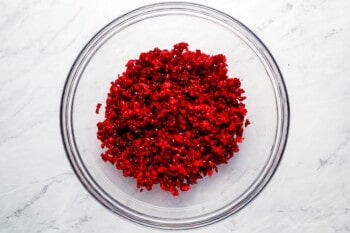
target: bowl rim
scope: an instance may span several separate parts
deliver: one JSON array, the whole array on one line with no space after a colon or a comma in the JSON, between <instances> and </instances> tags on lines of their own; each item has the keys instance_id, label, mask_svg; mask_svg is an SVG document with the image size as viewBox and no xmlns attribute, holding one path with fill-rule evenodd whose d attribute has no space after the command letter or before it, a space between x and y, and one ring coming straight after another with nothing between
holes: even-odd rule
<instances>
[{"instance_id":1,"label":"bowl rim","mask_svg":"<svg viewBox=\"0 0 350 233\"><path fill-rule=\"evenodd\" d=\"M61 136L64 148L69 161L76 175L87 191L101 204L114 213L130 221L146 226L161 229L192 229L212 224L224 219L236 213L252 201L264 188L273 176L282 158L287 143L290 120L290 112L289 101L286 86L284 82L282 74L274 58L268 49L260 39L247 27L238 20L227 14L211 7L196 3L184 2L163 2L143 6L119 16L101 29L94 35L82 49L73 63L68 74L63 88L60 107L60 124ZM180 219L173 219L156 217L138 212L116 201L98 185L90 175L79 155L74 136L71 110L74 102L74 97L81 75L89 61L97 50L95 46L99 43L101 47L105 41L115 34L109 35L107 34L116 27L121 27L126 22L145 14L158 12L160 11L166 11L183 12L202 15L209 17L213 17L217 20L224 22L226 26L234 25L237 27L229 28L238 32L237 36L243 37L244 41L249 43L254 46L256 55L259 56L261 62L266 61L265 67L269 67L271 74L275 80L270 84L275 84L274 91L278 93L281 98L279 113L281 118L276 131L279 130L280 135L277 145L274 146L275 155L270 157L258 176L245 192L238 197L236 202L232 202L227 206L213 212L189 218Z\"/></svg>"}]
</instances>

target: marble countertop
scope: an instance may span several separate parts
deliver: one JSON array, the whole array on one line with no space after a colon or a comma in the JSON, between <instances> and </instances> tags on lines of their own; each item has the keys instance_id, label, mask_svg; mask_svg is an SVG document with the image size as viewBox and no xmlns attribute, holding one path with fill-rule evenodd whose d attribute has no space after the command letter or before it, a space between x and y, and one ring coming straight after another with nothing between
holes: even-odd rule
<instances>
[{"instance_id":1,"label":"marble countertop","mask_svg":"<svg viewBox=\"0 0 350 233\"><path fill-rule=\"evenodd\" d=\"M257 232L261 233L316 232L321 233L350 232L350 28L350 0L313 0L277 1L267 0L261 1L195 0L228 13L249 27L263 40L274 56L282 70L290 97L291 117L289 140L280 166L273 178L261 194L240 212L219 223L189 232L235 232L244 233ZM0 0L0 212L0 232L24 232L29 233L52 232L131 232L153 232L154 230L131 223L111 213L92 198L78 181L66 157L61 140L59 124L59 111L61 94L67 74L75 58L84 45L100 28L121 14L138 7L156 1L114 1L102 0L98 1L42 0Z\"/></svg>"}]
</instances>

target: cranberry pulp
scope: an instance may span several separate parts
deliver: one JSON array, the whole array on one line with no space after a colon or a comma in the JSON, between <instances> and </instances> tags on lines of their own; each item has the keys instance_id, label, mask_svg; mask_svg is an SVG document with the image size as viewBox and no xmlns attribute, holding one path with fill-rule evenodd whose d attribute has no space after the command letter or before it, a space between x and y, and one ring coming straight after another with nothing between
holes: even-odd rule
<instances>
[{"instance_id":1,"label":"cranberry pulp","mask_svg":"<svg viewBox=\"0 0 350 233\"><path fill-rule=\"evenodd\" d=\"M162 189L176 196L181 191L188 191L192 185L205 176L211 176L213 171L218 172L218 165L227 163L239 150L238 144L243 141L243 130L250 122L245 118L247 111L244 102L245 98L240 79L227 77L227 69L226 58L223 54L209 55L198 50L190 51L187 43L182 42L177 44L170 50L162 50L158 48L140 54L138 59L129 60L126 65L126 69L111 85L106 102L104 120L97 124L97 137L101 142L101 147L106 150L100 155L104 161L109 162L123 172L124 177L134 177L140 190L151 190L153 186L159 184ZM101 105L97 104L96 114Z\"/></svg>"}]
</instances>

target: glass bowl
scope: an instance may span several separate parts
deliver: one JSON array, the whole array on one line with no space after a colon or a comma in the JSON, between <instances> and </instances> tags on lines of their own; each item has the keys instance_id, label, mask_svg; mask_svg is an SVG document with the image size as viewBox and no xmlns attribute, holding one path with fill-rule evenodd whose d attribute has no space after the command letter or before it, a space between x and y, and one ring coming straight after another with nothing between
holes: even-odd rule
<instances>
[{"instance_id":1,"label":"glass bowl","mask_svg":"<svg viewBox=\"0 0 350 233\"><path fill-rule=\"evenodd\" d=\"M199 227L217 222L235 213L245 206L263 189L275 172L283 153L287 139L289 122L289 108L287 94L281 73L275 61L269 51L253 32L231 16L206 6L190 3L158 3L139 8L119 17L103 28L88 42L74 62L65 84L61 105L61 129L63 141L70 162L78 178L89 192L103 205L111 211L131 221L148 226L163 229L186 229ZM103 110L99 115L95 114L96 104L105 102L111 81L124 71L126 62L130 59L137 58L140 52L145 52L157 47L161 49L171 49L177 42L188 42L190 50L198 49L209 54L225 54L227 58L229 77L240 77L247 96L245 103L248 110L247 118L253 123L244 130L245 141L240 145L240 150L228 164L219 166L219 172L210 177L205 177L187 191L175 197L157 187L150 191L138 192L135 179L123 177L122 173L109 163L105 163L100 157L102 150L96 136L97 128L95 124L103 119Z\"/></svg>"}]
</instances>

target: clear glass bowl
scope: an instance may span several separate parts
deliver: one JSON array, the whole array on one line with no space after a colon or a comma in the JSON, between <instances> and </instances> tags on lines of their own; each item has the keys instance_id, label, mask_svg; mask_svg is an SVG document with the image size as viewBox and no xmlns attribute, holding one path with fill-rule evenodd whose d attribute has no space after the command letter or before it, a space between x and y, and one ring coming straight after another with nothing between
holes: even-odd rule
<instances>
[{"instance_id":1,"label":"clear glass bowl","mask_svg":"<svg viewBox=\"0 0 350 233\"><path fill-rule=\"evenodd\" d=\"M287 94L281 73L275 61L269 51L253 32L231 16L206 6L189 3L160 3L142 7L119 17L103 28L88 42L75 61L68 76L63 92L61 106L61 132L67 155L77 176L88 191L103 205L113 212L129 220L148 226L165 229L186 229L199 227L219 221L235 213L245 206L263 189L275 172L283 153L287 139L289 122L289 110ZM169 49L178 42L188 42L191 50L199 49L210 54L222 53L226 55L230 77L240 77L247 96L246 105L248 112L248 119L253 123L245 129L245 140L240 146L240 150L227 165L220 165L218 173L201 180L187 192L182 192L176 198L156 187L151 191L138 192L135 179L123 177L121 171L116 170L114 166L102 161L100 143L96 138L96 123L102 120L104 114L95 115L96 103L105 103L111 81L124 71L126 62L132 58L137 58L140 52L148 51L154 48Z\"/></svg>"}]
</instances>

